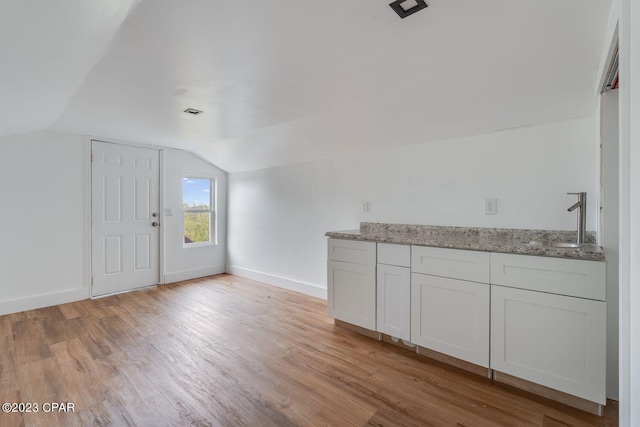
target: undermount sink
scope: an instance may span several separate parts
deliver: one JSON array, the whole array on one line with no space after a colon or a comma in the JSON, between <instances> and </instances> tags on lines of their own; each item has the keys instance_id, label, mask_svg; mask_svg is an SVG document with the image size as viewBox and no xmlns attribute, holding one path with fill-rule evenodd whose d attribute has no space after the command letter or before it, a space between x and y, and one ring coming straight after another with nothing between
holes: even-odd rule
<instances>
[{"instance_id":1,"label":"undermount sink","mask_svg":"<svg viewBox=\"0 0 640 427\"><path fill-rule=\"evenodd\" d=\"M563 242L547 240L535 240L533 241L525 242L527 245L532 246L548 247L563 248L579 248L580 244L573 242Z\"/></svg>"}]
</instances>

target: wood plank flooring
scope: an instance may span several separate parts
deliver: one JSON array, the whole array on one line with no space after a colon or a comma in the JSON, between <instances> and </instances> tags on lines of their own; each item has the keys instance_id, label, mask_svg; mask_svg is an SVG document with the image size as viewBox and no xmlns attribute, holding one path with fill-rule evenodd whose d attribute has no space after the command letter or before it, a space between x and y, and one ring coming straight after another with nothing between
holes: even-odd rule
<instances>
[{"instance_id":1,"label":"wood plank flooring","mask_svg":"<svg viewBox=\"0 0 640 427\"><path fill-rule=\"evenodd\" d=\"M226 274L150 289L25 312L0 317L0 402L36 402L73 402L76 412L0 413L0 426L182 426L186 425L275 426L581 426L617 426L617 407L612 403L601 418L511 388L440 363L387 343L376 341L338 327L325 315L327 302Z\"/></svg>"}]
</instances>

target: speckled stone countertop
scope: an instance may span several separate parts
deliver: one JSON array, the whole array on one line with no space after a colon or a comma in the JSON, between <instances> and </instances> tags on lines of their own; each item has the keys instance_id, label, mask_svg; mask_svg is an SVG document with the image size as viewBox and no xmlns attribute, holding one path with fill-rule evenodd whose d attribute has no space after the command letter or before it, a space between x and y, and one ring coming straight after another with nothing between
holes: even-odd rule
<instances>
[{"instance_id":1,"label":"speckled stone countertop","mask_svg":"<svg viewBox=\"0 0 640 427\"><path fill-rule=\"evenodd\" d=\"M600 261L605 261L604 251L595 242L595 237L593 233L587 233L587 243L577 248L562 248L531 246L526 243L533 240L543 240L575 242L576 231L561 231L487 228L455 227L377 223L362 222L359 230L327 232L326 236L334 238L389 243L405 244L436 247L491 252L507 253Z\"/></svg>"}]
</instances>

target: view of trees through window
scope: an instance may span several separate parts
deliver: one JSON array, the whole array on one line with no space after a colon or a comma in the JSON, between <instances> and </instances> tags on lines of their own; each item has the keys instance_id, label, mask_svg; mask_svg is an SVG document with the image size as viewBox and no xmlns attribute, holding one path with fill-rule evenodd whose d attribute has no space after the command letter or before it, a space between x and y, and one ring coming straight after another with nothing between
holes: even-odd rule
<instances>
[{"instance_id":1,"label":"view of trees through window","mask_svg":"<svg viewBox=\"0 0 640 427\"><path fill-rule=\"evenodd\" d=\"M212 197L212 183L211 179L194 178L186 177L183 180L183 199L184 221L184 244L211 242Z\"/></svg>"}]
</instances>

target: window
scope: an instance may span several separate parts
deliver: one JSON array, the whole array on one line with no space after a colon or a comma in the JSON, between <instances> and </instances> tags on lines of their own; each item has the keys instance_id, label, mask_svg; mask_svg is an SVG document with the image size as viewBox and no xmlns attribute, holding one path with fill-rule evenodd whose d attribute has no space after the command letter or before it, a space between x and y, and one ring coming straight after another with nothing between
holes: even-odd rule
<instances>
[{"instance_id":1,"label":"window","mask_svg":"<svg viewBox=\"0 0 640 427\"><path fill-rule=\"evenodd\" d=\"M215 234L213 225L214 208L215 194L211 193L215 191L214 180L206 178L183 177L183 200L184 222L184 245L190 245L211 243Z\"/></svg>"}]
</instances>

